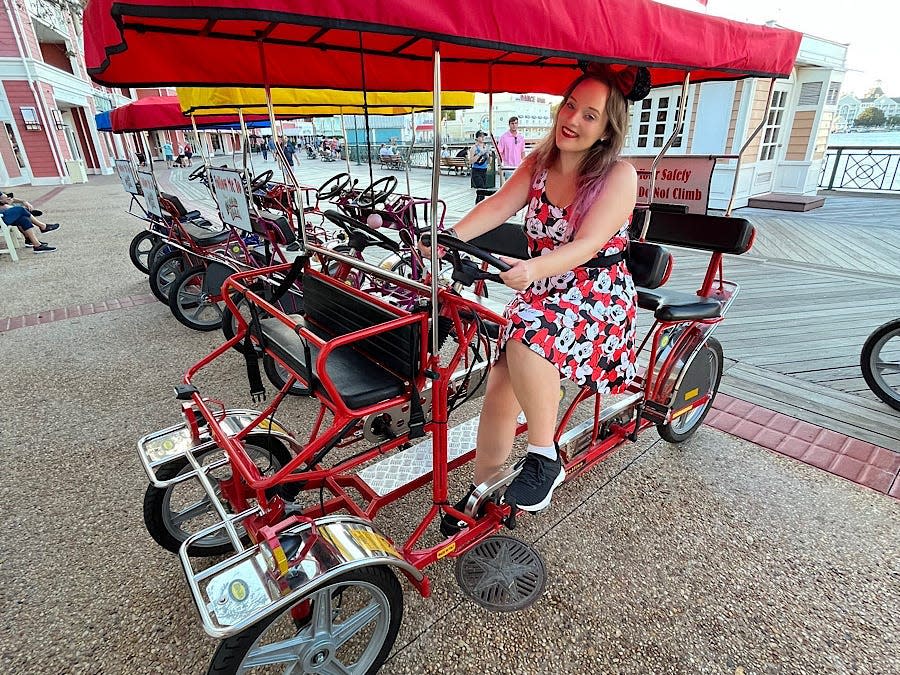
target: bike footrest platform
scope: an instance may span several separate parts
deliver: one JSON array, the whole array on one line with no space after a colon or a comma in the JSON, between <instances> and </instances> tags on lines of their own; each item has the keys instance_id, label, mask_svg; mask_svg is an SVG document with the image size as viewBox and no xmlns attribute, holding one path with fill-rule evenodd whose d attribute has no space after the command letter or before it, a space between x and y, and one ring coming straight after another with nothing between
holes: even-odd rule
<instances>
[{"instance_id":1,"label":"bike footrest platform","mask_svg":"<svg viewBox=\"0 0 900 675\"><path fill-rule=\"evenodd\" d=\"M392 455L358 472L359 477L380 496L384 496L413 481L431 472L433 468L432 440L429 438L406 450ZM457 426L451 428L448 433L448 462L456 459L475 448L479 417L475 417Z\"/></svg>"},{"instance_id":2,"label":"bike footrest platform","mask_svg":"<svg viewBox=\"0 0 900 675\"><path fill-rule=\"evenodd\" d=\"M646 400L644 404L642 415L644 419L656 424L663 424L667 422L669 412L669 408L662 404L652 401Z\"/></svg>"}]
</instances>

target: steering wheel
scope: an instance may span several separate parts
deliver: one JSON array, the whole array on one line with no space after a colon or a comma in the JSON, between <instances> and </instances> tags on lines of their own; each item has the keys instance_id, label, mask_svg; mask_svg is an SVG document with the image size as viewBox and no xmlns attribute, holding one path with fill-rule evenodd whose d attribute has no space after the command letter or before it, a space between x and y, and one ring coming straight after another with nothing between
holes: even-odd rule
<instances>
[{"instance_id":1,"label":"steering wheel","mask_svg":"<svg viewBox=\"0 0 900 675\"><path fill-rule=\"evenodd\" d=\"M458 239L447 234L438 233L437 238L438 245L448 249L454 269L453 277L455 281L459 281L468 285L479 279L484 279L503 283L499 275L482 270L469 261L461 259L458 253L464 253L485 263L502 272L510 270L511 266L487 251L467 242ZM431 237L429 233L423 233L420 239L425 246L430 246Z\"/></svg>"},{"instance_id":2,"label":"steering wheel","mask_svg":"<svg viewBox=\"0 0 900 675\"><path fill-rule=\"evenodd\" d=\"M251 191L259 190L264 187L273 176L274 174L273 170L270 169L261 173L252 179L250 187Z\"/></svg>"},{"instance_id":3,"label":"steering wheel","mask_svg":"<svg viewBox=\"0 0 900 675\"><path fill-rule=\"evenodd\" d=\"M318 199L330 199L342 193L351 181L351 177L349 173L340 173L326 180L317 190Z\"/></svg>"},{"instance_id":4,"label":"steering wheel","mask_svg":"<svg viewBox=\"0 0 900 675\"><path fill-rule=\"evenodd\" d=\"M376 181L362 191L358 196L356 200L357 205L364 209L372 208L377 204L383 201L393 193L396 188L398 181L395 176L387 176ZM382 184L385 186L377 190L376 187Z\"/></svg>"},{"instance_id":5,"label":"steering wheel","mask_svg":"<svg viewBox=\"0 0 900 675\"><path fill-rule=\"evenodd\" d=\"M395 253L399 253L400 249L400 244L362 222L334 210L329 210L324 212L324 216L333 223L342 229L350 236L357 232L361 232L374 239L377 244Z\"/></svg>"},{"instance_id":6,"label":"steering wheel","mask_svg":"<svg viewBox=\"0 0 900 675\"><path fill-rule=\"evenodd\" d=\"M195 180L202 177L206 173L207 167L201 164L198 168L191 172L188 177L188 180Z\"/></svg>"}]
</instances>

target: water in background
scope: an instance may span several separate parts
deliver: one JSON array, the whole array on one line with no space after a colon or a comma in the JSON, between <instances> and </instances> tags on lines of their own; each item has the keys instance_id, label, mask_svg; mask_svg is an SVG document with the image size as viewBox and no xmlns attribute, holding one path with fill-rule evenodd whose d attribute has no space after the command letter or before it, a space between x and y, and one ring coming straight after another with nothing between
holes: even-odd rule
<instances>
[{"instance_id":1,"label":"water in background","mask_svg":"<svg viewBox=\"0 0 900 675\"><path fill-rule=\"evenodd\" d=\"M893 146L900 146L900 131L877 131L873 132L833 133L829 136L828 143L828 147L843 146L872 147Z\"/></svg>"}]
</instances>

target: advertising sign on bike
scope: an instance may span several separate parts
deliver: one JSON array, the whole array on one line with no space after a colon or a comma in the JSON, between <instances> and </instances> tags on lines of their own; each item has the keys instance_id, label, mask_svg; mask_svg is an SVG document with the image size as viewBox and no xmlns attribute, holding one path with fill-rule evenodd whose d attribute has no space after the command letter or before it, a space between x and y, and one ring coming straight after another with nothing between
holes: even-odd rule
<instances>
[{"instance_id":1,"label":"advertising sign on bike","mask_svg":"<svg viewBox=\"0 0 900 675\"><path fill-rule=\"evenodd\" d=\"M140 195L141 193L136 180L134 168L130 161L126 160L115 160L115 170L125 190L132 195Z\"/></svg>"},{"instance_id":2,"label":"advertising sign on bike","mask_svg":"<svg viewBox=\"0 0 900 675\"><path fill-rule=\"evenodd\" d=\"M149 172L140 171L138 174L138 179L140 187L146 200L146 208L149 213L162 219L162 214L159 199L159 192L153 175Z\"/></svg>"},{"instance_id":3,"label":"advertising sign on bike","mask_svg":"<svg viewBox=\"0 0 900 675\"><path fill-rule=\"evenodd\" d=\"M252 228L250 219L249 204L241 173L236 170L216 168L211 168L209 172L211 185L222 221L244 231L251 232Z\"/></svg>"}]
</instances>

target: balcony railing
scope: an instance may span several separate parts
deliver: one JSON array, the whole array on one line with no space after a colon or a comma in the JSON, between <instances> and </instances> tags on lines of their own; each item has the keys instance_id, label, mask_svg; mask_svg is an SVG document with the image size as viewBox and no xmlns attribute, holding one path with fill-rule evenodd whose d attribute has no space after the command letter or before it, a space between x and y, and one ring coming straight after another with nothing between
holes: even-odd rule
<instances>
[{"instance_id":1,"label":"balcony railing","mask_svg":"<svg viewBox=\"0 0 900 675\"><path fill-rule=\"evenodd\" d=\"M69 32L65 15L59 7L43 0L25 0L25 6L30 16L56 31L63 36L68 36Z\"/></svg>"},{"instance_id":2,"label":"balcony railing","mask_svg":"<svg viewBox=\"0 0 900 675\"><path fill-rule=\"evenodd\" d=\"M827 148L823 163L818 186L824 189L881 192L900 192L900 176L897 171L900 167L900 146L865 147L835 146Z\"/></svg>"}]
</instances>

